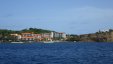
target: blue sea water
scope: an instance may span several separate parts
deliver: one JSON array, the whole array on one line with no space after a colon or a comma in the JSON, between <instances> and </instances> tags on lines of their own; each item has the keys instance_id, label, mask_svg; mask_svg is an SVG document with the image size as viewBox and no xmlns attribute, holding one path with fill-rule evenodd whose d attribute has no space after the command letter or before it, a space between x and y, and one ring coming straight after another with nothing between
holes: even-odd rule
<instances>
[{"instance_id":1,"label":"blue sea water","mask_svg":"<svg viewBox=\"0 0 113 64\"><path fill-rule=\"evenodd\" d=\"M0 44L0 64L113 64L113 43L56 43L50 44L38 43L35 43L31 44Z\"/></svg>"}]
</instances>

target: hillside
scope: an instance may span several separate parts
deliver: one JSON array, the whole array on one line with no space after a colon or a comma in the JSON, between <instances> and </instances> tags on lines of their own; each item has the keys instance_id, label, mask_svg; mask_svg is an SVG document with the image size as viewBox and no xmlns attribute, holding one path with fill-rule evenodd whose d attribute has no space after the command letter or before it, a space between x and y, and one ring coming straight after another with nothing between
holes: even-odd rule
<instances>
[{"instance_id":1,"label":"hillside","mask_svg":"<svg viewBox=\"0 0 113 64\"><path fill-rule=\"evenodd\" d=\"M48 33L53 31L49 30L42 29L32 28L27 28L29 29L24 29L19 31L11 30L4 29L0 29L0 34L3 35L8 35L13 33L17 33L17 34L25 32L32 32L37 34L38 32L38 34L43 33Z\"/></svg>"},{"instance_id":2,"label":"hillside","mask_svg":"<svg viewBox=\"0 0 113 64\"><path fill-rule=\"evenodd\" d=\"M38 32L38 34L43 33L49 33L53 31L49 30L41 29L34 28L30 28L28 29L24 29L19 32L33 32L37 34Z\"/></svg>"}]
</instances>

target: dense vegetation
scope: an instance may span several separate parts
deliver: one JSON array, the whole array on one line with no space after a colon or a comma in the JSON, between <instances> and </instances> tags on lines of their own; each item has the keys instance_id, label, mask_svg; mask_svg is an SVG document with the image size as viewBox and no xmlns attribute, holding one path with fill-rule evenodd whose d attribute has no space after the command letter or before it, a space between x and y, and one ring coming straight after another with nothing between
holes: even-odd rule
<instances>
[{"instance_id":1,"label":"dense vegetation","mask_svg":"<svg viewBox=\"0 0 113 64\"><path fill-rule=\"evenodd\" d=\"M38 32L38 34L43 33L50 33L52 31L48 30L40 29L34 28L30 28L28 29L24 29L19 32L33 32L37 34Z\"/></svg>"},{"instance_id":2,"label":"dense vegetation","mask_svg":"<svg viewBox=\"0 0 113 64\"><path fill-rule=\"evenodd\" d=\"M79 35L78 35L70 34L72 35L67 35L68 38L67 41L78 41L76 42L80 41L80 39Z\"/></svg>"},{"instance_id":3,"label":"dense vegetation","mask_svg":"<svg viewBox=\"0 0 113 64\"><path fill-rule=\"evenodd\" d=\"M9 30L4 29L0 29L0 34L3 35L8 35L13 33L17 33L17 34L25 32L33 32L37 34L37 33L41 34L39 33L48 33L52 31L48 30L40 29L34 28L30 28L28 29L24 29L19 31Z\"/></svg>"}]
</instances>

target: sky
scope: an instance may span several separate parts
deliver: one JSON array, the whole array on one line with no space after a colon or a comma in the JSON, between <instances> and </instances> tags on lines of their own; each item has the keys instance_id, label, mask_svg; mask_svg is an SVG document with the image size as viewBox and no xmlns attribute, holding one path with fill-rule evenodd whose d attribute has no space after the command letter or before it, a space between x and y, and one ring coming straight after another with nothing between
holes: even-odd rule
<instances>
[{"instance_id":1,"label":"sky","mask_svg":"<svg viewBox=\"0 0 113 64\"><path fill-rule=\"evenodd\" d=\"M113 0L0 0L0 29L6 29L19 30L32 27L33 28L40 28L44 29L53 30L59 32L64 32L68 34L80 34L93 33L98 31L101 30L113 29Z\"/></svg>"}]
</instances>

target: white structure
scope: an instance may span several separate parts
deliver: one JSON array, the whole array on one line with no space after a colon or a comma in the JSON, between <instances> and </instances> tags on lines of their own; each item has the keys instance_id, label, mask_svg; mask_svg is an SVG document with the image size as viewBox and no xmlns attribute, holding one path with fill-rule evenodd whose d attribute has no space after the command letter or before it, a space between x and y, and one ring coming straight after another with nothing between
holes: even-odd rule
<instances>
[{"instance_id":1,"label":"white structure","mask_svg":"<svg viewBox=\"0 0 113 64\"><path fill-rule=\"evenodd\" d=\"M17 39L21 39L22 37L23 36L19 35L18 34Z\"/></svg>"},{"instance_id":2,"label":"white structure","mask_svg":"<svg viewBox=\"0 0 113 64\"><path fill-rule=\"evenodd\" d=\"M64 32L62 35L63 38L66 38L66 34Z\"/></svg>"},{"instance_id":3,"label":"white structure","mask_svg":"<svg viewBox=\"0 0 113 64\"><path fill-rule=\"evenodd\" d=\"M51 32L50 37L53 38L54 36L54 32Z\"/></svg>"},{"instance_id":4,"label":"white structure","mask_svg":"<svg viewBox=\"0 0 113 64\"><path fill-rule=\"evenodd\" d=\"M51 35L54 39L55 38L63 39L61 38L65 39L66 38L66 34L62 32L63 33L56 32L52 32Z\"/></svg>"},{"instance_id":5,"label":"white structure","mask_svg":"<svg viewBox=\"0 0 113 64\"><path fill-rule=\"evenodd\" d=\"M21 35L17 34L11 34L11 36L16 36L19 41L22 37Z\"/></svg>"}]
</instances>

